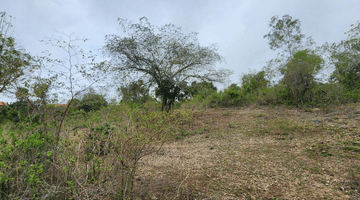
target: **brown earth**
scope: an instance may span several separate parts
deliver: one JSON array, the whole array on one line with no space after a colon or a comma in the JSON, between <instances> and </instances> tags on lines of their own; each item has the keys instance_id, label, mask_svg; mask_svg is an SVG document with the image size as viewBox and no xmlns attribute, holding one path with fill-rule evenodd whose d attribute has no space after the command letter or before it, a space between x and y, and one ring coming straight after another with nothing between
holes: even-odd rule
<instances>
[{"instance_id":1,"label":"brown earth","mask_svg":"<svg viewBox=\"0 0 360 200\"><path fill-rule=\"evenodd\" d=\"M360 199L360 104L352 104L329 109L323 111L319 109L304 110L279 107L249 107L237 109L214 109L194 112L194 122L191 126L183 125L184 134L193 134L172 142L166 143L158 153L141 158L135 180L137 195L140 199L263 199Z\"/></svg>"}]
</instances>

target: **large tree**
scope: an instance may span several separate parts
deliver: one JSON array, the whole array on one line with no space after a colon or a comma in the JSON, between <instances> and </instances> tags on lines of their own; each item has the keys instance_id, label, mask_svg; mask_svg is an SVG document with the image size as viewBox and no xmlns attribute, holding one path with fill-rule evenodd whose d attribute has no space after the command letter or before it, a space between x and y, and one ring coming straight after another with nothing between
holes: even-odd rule
<instances>
[{"instance_id":1,"label":"large tree","mask_svg":"<svg viewBox=\"0 0 360 200\"><path fill-rule=\"evenodd\" d=\"M311 90L314 86L314 78L322 67L323 59L318 55L311 51L307 50L303 50L295 53L292 59L286 64L284 68L281 69L281 72L284 76L283 81L290 90L292 101L295 104L305 101L306 93Z\"/></svg>"},{"instance_id":2,"label":"large tree","mask_svg":"<svg viewBox=\"0 0 360 200\"><path fill-rule=\"evenodd\" d=\"M332 62L335 64L335 70L332 75L332 78L341 83L348 89L352 90L353 89L360 89L360 22L356 23L358 24L353 24L352 27L346 34L348 34L348 38L342 41L338 44L334 44L329 48L331 55Z\"/></svg>"},{"instance_id":3,"label":"large tree","mask_svg":"<svg viewBox=\"0 0 360 200\"><path fill-rule=\"evenodd\" d=\"M288 69L295 70L294 65L294 60L299 60L298 58L294 59L295 55L304 50L309 51L315 52L316 48L315 43L311 37L307 37L304 42L305 35L301 31L301 21L297 19L293 19L290 15L283 15L281 19L279 16L273 16L269 23L270 30L268 34L262 36L267 39L271 50L280 50L276 58L268 61L268 66L264 69L266 72L268 77L275 76L279 75L280 76L286 75L285 71L288 71ZM272 68L276 70L272 71ZM273 73L279 73L276 75Z\"/></svg>"},{"instance_id":4,"label":"large tree","mask_svg":"<svg viewBox=\"0 0 360 200\"><path fill-rule=\"evenodd\" d=\"M219 55L217 46L213 44L205 47L200 45L197 38L197 33L185 34L181 32L181 28L171 24L167 24L159 28L149 23L147 18L143 17L138 24L130 21L122 19L117 19L127 36L109 35L106 36L106 43L104 47L104 53L109 55L112 59L112 70L119 72L132 73L139 74L146 84L157 86L157 94L161 97L162 103L162 109L168 111L171 107L180 89L184 87L188 81L200 80L212 82L220 82L231 73L229 70L217 70L216 65L224 59Z\"/></svg>"},{"instance_id":5,"label":"large tree","mask_svg":"<svg viewBox=\"0 0 360 200\"><path fill-rule=\"evenodd\" d=\"M32 59L30 55L26 53L20 48L16 46L15 40L9 33L10 29L12 26L11 21L7 17L5 12L0 12L0 93L4 92L14 85L15 81L19 81L20 77L24 75L24 71L29 68Z\"/></svg>"},{"instance_id":6,"label":"large tree","mask_svg":"<svg viewBox=\"0 0 360 200\"><path fill-rule=\"evenodd\" d=\"M273 16L269 22L269 26L271 29L269 33L263 36L269 40L269 45L272 50L283 49L283 51L287 53L288 57L292 57L296 52L301 45L305 35L301 33L301 28L300 30L301 22L297 19L293 19L290 15L285 15L281 18L278 16Z\"/></svg>"}]
</instances>

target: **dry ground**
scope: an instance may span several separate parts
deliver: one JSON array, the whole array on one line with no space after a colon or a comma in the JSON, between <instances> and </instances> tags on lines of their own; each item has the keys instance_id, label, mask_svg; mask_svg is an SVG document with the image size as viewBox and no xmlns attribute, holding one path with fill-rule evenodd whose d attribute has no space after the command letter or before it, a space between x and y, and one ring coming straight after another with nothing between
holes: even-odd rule
<instances>
[{"instance_id":1,"label":"dry ground","mask_svg":"<svg viewBox=\"0 0 360 200\"><path fill-rule=\"evenodd\" d=\"M305 111L300 109L291 109L280 107L251 107L236 109L216 109L194 112L195 118L194 124L190 127L184 126L184 132L194 134L164 145L161 151L155 154L144 157L140 161L135 183L138 197L142 199L305 199L360 199L360 104L352 104L345 106L337 107L325 112L319 109Z\"/></svg>"}]
</instances>

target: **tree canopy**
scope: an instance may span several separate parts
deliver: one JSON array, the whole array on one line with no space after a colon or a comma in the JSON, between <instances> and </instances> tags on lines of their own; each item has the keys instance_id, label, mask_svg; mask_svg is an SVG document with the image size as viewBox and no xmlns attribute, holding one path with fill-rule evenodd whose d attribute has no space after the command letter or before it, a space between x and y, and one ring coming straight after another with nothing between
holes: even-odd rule
<instances>
[{"instance_id":1,"label":"tree canopy","mask_svg":"<svg viewBox=\"0 0 360 200\"><path fill-rule=\"evenodd\" d=\"M295 53L292 59L286 64L284 68L281 69L281 73L284 75L283 82L287 85L291 92L291 97L293 102L298 103L299 101L303 101L305 96L306 92L311 90L314 86L313 81L314 83L314 78L319 71L322 67L323 60L320 56L315 54L315 53L308 50L303 50Z\"/></svg>"},{"instance_id":2,"label":"tree canopy","mask_svg":"<svg viewBox=\"0 0 360 200\"><path fill-rule=\"evenodd\" d=\"M338 44L334 46L335 50L333 50L331 56L335 65L335 70L332 75L332 78L340 82L346 87L350 89L360 88L360 22L352 25L352 29L347 32L348 38L342 41Z\"/></svg>"},{"instance_id":3,"label":"tree canopy","mask_svg":"<svg viewBox=\"0 0 360 200\"><path fill-rule=\"evenodd\" d=\"M23 52L23 50L17 47L14 38L8 35L9 30L12 26L11 21L8 20L5 12L0 12L0 93L5 92L3 91L9 90L9 87L13 86L15 82L19 80L20 77L24 75L24 70L30 66L30 62L32 59L29 54Z\"/></svg>"},{"instance_id":4,"label":"tree canopy","mask_svg":"<svg viewBox=\"0 0 360 200\"><path fill-rule=\"evenodd\" d=\"M149 93L149 88L144 85L142 80L138 80L140 81L132 82L126 86L120 86L122 87L118 88L118 92L120 92L122 96L122 101L126 102L127 103L134 102L138 104L143 104L147 100L150 98Z\"/></svg>"},{"instance_id":5,"label":"tree canopy","mask_svg":"<svg viewBox=\"0 0 360 200\"><path fill-rule=\"evenodd\" d=\"M111 63L112 70L120 72L140 74L145 84L154 85L158 88L159 94L162 98L163 109L172 105L174 93L177 88L181 88L187 81L202 80L212 82L220 82L231 73L229 70L217 70L216 64L223 61L223 57L217 52L218 49L216 45L212 44L206 47L200 45L197 38L197 33L185 34L181 32L181 28L171 24L167 24L159 28L149 23L147 18L143 17L138 24L130 21L122 19L117 19L127 36L109 35L106 36L106 43L104 47L104 53L108 55L112 58ZM166 94L172 94L167 97Z\"/></svg>"},{"instance_id":6,"label":"tree canopy","mask_svg":"<svg viewBox=\"0 0 360 200\"><path fill-rule=\"evenodd\" d=\"M265 35L264 34L264 38L268 38L270 47L273 50L282 49L289 54L290 58L296 52L298 47L302 44L302 40L305 36L305 35L301 33L301 28L300 30L301 22L297 19L292 19L292 17L288 15L284 15L281 20L277 15L272 17L270 23L269 21L269 26L271 29L269 33Z\"/></svg>"}]
</instances>

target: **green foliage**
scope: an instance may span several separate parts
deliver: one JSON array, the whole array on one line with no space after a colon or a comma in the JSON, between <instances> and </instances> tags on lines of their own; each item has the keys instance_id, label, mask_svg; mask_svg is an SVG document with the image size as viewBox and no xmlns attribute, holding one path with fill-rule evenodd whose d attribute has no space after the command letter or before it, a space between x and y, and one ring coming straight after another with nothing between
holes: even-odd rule
<instances>
[{"instance_id":1,"label":"green foliage","mask_svg":"<svg viewBox=\"0 0 360 200\"><path fill-rule=\"evenodd\" d=\"M80 109L86 112L101 110L101 107L105 107L109 104L108 103L105 98L101 95L92 93L88 93L86 94L85 94L79 103L79 105L78 109Z\"/></svg>"},{"instance_id":2,"label":"green foliage","mask_svg":"<svg viewBox=\"0 0 360 200\"><path fill-rule=\"evenodd\" d=\"M29 89L22 87L18 87L15 94L18 101L23 102L28 101L30 96L29 91Z\"/></svg>"},{"instance_id":3,"label":"green foliage","mask_svg":"<svg viewBox=\"0 0 360 200\"><path fill-rule=\"evenodd\" d=\"M343 103L349 100L344 94L345 94L345 92L342 85L338 83L325 83L327 84L321 83L317 83L312 89L313 97L312 95L311 101L308 102L311 106L316 107L324 108L330 105L335 105Z\"/></svg>"},{"instance_id":4,"label":"green foliage","mask_svg":"<svg viewBox=\"0 0 360 200\"><path fill-rule=\"evenodd\" d=\"M2 129L0 133L0 158L1 162L0 189L1 193L0 194L1 199L7 199L11 197L21 196L34 198L38 198L40 194L39 187L46 178L44 174L46 164L43 162L46 156L44 153L51 139L45 135L42 131L38 131L31 133L29 131L36 131L36 125L32 125L21 129L15 128L15 127L11 130ZM29 187L28 191L18 189L23 187Z\"/></svg>"},{"instance_id":5,"label":"green foliage","mask_svg":"<svg viewBox=\"0 0 360 200\"><path fill-rule=\"evenodd\" d=\"M245 94L241 92L241 88L236 85L237 84L232 84L226 89L222 92L220 93L221 97L221 101L219 105L219 106L224 107L233 107L242 106L244 103L243 99L245 98L244 95Z\"/></svg>"},{"instance_id":6,"label":"green foliage","mask_svg":"<svg viewBox=\"0 0 360 200\"><path fill-rule=\"evenodd\" d=\"M314 79L324 63L322 58L311 50L299 50L304 36L300 31L300 22L285 14L281 20L274 16L270 22L271 32L264 37L269 39L270 48L274 50L281 48L290 55L281 64L280 72L284 77L279 84L269 84L267 71L246 74L241 78L242 83L241 87L233 84L218 93L212 81L219 81L227 75L226 71L215 70L215 64L222 60L215 46L203 47L199 45L195 34L185 35L172 25L167 25L154 32L155 27L149 24L145 18L141 19L139 24L129 23L125 20L118 20L124 29L130 31L129 37L108 36L105 51L121 62L113 66L113 71L142 73L144 79L120 88L125 103L109 105L104 97L91 91L87 93L80 99L73 98L79 93L70 88L71 96L69 111L65 105L55 105L47 104L48 93L54 82L49 79L38 79L34 84L18 87L15 93L18 101L7 107L0 107L0 199L83 199L96 194L98 198L127 199L134 199L134 180L139 161L142 157L159 151L165 141L184 138L198 132L192 128L195 114L183 109L175 110L171 113L159 112L160 108L168 112L174 108L203 109L221 107L237 107L251 104L268 105L299 105L325 108L331 105L360 100L359 67L359 43L360 25L354 26L348 39L342 42L331 55L336 62L336 70L333 74L333 81L329 83L319 83ZM0 93L22 76L25 68L29 65L30 57L17 50L14 39L1 34L0 48ZM285 119L267 119L266 130L260 126L256 128L255 132L286 136L292 132L300 130L297 124ZM311 155L321 157L334 156L331 145L320 143L307 150ZM350 154L360 152L359 142L352 142L338 149ZM149 86L157 86L154 94L161 99L161 104L149 97ZM234 124L228 123L228 128L237 128ZM79 65L79 70L86 69L85 65ZM185 80L193 81L188 87ZM72 47L70 35L70 42L64 44ZM70 80L74 73L70 71ZM229 110L224 116L231 114ZM313 169L317 174L319 169ZM2 20L5 14L1 13Z\"/></svg>"},{"instance_id":7,"label":"green foliage","mask_svg":"<svg viewBox=\"0 0 360 200\"><path fill-rule=\"evenodd\" d=\"M130 103L130 102L138 104L143 104L152 97L149 96L149 88L144 84L142 80L140 80L136 82L132 82L127 86L123 86L119 88L120 93L121 91L122 97L122 101L124 101L126 103Z\"/></svg>"},{"instance_id":8,"label":"green foliage","mask_svg":"<svg viewBox=\"0 0 360 200\"><path fill-rule=\"evenodd\" d=\"M256 95L259 90L263 88L266 88L269 82L265 77L265 71L260 71L259 73L253 74L250 73L243 76L241 80L242 81L242 85L241 87L244 92L247 93Z\"/></svg>"},{"instance_id":9,"label":"green foliage","mask_svg":"<svg viewBox=\"0 0 360 200\"><path fill-rule=\"evenodd\" d=\"M342 41L336 45L334 43L335 48L332 52L332 58L335 65L335 70L332 75L332 79L339 82L345 86L347 90L356 90L360 89L360 61L359 63L360 55L360 22L352 25L353 28L347 32L348 36L347 40Z\"/></svg>"},{"instance_id":10,"label":"green foliage","mask_svg":"<svg viewBox=\"0 0 360 200\"><path fill-rule=\"evenodd\" d=\"M295 53L293 57L281 70L281 72L284 76L283 80L286 86L290 89L291 95L291 100L293 104L297 105L297 104L311 101L311 91L314 86L315 82L314 78L321 68L322 61L321 57L313 53L308 50L303 50Z\"/></svg>"},{"instance_id":11,"label":"green foliage","mask_svg":"<svg viewBox=\"0 0 360 200\"><path fill-rule=\"evenodd\" d=\"M181 104L183 108L198 109L204 109L212 107L216 107L218 106L217 99L221 97L219 95L218 97L217 89L212 83L204 82L196 83L198 82L193 82L192 84L185 89L185 94L188 94L191 98Z\"/></svg>"},{"instance_id":12,"label":"green foliage","mask_svg":"<svg viewBox=\"0 0 360 200\"><path fill-rule=\"evenodd\" d=\"M70 103L69 109L69 113L73 113L79 110L80 109L81 101L79 99L75 99L75 98L70 100L66 103L69 105Z\"/></svg>"},{"instance_id":13,"label":"green foliage","mask_svg":"<svg viewBox=\"0 0 360 200\"><path fill-rule=\"evenodd\" d=\"M295 53L300 46L305 35L301 33L301 28L300 30L301 22L297 19L293 20L291 16L289 15L284 15L281 20L277 15L272 17L270 23L269 21L269 26L271 30L268 34L264 35L264 38L268 38L270 47L273 51L278 49L283 48L285 52L289 53L290 58L294 53Z\"/></svg>"},{"instance_id":14,"label":"green foliage","mask_svg":"<svg viewBox=\"0 0 360 200\"><path fill-rule=\"evenodd\" d=\"M41 79L35 84L33 90L35 96L43 101L43 104L45 101L51 84L51 81L46 79Z\"/></svg>"},{"instance_id":15,"label":"green foliage","mask_svg":"<svg viewBox=\"0 0 360 200\"><path fill-rule=\"evenodd\" d=\"M49 104L43 107L47 112L43 124L5 122L0 128L0 199L7 199L25 198L32 199L85 199L84 191L91 192L94 188L101 189L105 193L97 194L101 199L111 196L115 199L131 199L134 194L133 185L138 161L144 156L158 151L165 141L189 135L193 133L187 129L193 122L193 115L190 111L180 110L169 113L157 111L150 112L145 108L131 108L127 104L113 105L109 107L103 107L99 110L88 113L86 118L78 117L76 123L72 123L75 118L70 118L64 122L65 131L61 131L58 143L56 137L57 126L53 122L56 118L51 115L57 110L62 111L63 107ZM78 127L79 124L86 124L86 128Z\"/></svg>"},{"instance_id":16,"label":"green foliage","mask_svg":"<svg viewBox=\"0 0 360 200\"><path fill-rule=\"evenodd\" d=\"M157 88L155 90L155 94L156 96L161 98L162 104L162 111L166 110L168 113L172 108L172 107L174 104L175 100L181 100L181 98L183 95L181 92L181 88L176 84L174 80L170 79L163 79L165 80L161 81Z\"/></svg>"},{"instance_id":17,"label":"green foliage","mask_svg":"<svg viewBox=\"0 0 360 200\"><path fill-rule=\"evenodd\" d=\"M11 22L7 18L5 12L0 12L0 93L1 93L13 87L15 82L20 80L26 70L33 67L29 63L33 60L29 54L23 52L23 50L17 47L16 43L14 38L7 35L7 33L12 26Z\"/></svg>"},{"instance_id":18,"label":"green foliage","mask_svg":"<svg viewBox=\"0 0 360 200\"><path fill-rule=\"evenodd\" d=\"M223 91L221 91L218 93L211 88L210 93L206 93L201 97L209 100L207 102L210 107L235 107L247 105L258 101L260 102L264 97L264 91L266 91L268 82L265 78L265 73L266 72L262 71L255 74L247 74L242 77L242 86L240 87L235 84L231 85ZM193 98L197 99L198 97ZM198 94L202 94L201 92Z\"/></svg>"},{"instance_id":19,"label":"green foliage","mask_svg":"<svg viewBox=\"0 0 360 200\"><path fill-rule=\"evenodd\" d=\"M280 104L289 105L292 103L291 100L291 93L290 88L286 87L285 85L280 83L268 89L270 90L266 93L266 102L273 105L278 105Z\"/></svg>"},{"instance_id":20,"label":"green foliage","mask_svg":"<svg viewBox=\"0 0 360 200\"><path fill-rule=\"evenodd\" d=\"M39 116L32 111L34 111L33 102L29 101L16 101L3 110L4 119L6 119L15 122L29 122L38 123L39 121Z\"/></svg>"},{"instance_id":21,"label":"green foliage","mask_svg":"<svg viewBox=\"0 0 360 200\"><path fill-rule=\"evenodd\" d=\"M197 33L183 34L180 27L176 27L172 24L168 24L159 28L151 25L148 21L144 16L139 23L133 23L130 21L122 19L118 19L119 23L127 34L127 37L112 35L106 36L106 44L104 47L105 52L114 58L111 67L111 71L123 73L140 73L145 81L152 85L157 85L157 94L160 96L163 103L162 110L170 111L175 98L181 97L180 91L184 82L190 80L206 80L212 82L222 82L231 72L228 70L220 70L216 69L216 63L220 62L224 59L218 54L216 45L211 45L207 47L201 46L197 38Z\"/></svg>"},{"instance_id":22,"label":"green foliage","mask_svg":"<svg viewBox=\"0 0 360 200\"><path fill-rule=\"evenodd\" d=\"M185 90L185 94L188 95L189 95L194 98L195 96L199 95L203 95L210 92L217 91L217 89L213 84L212 82L208 82L204 81L198 82L195 81L190 84L192 85L187 86ZM204 90L208 90L208 92L203 92Z\"/></svg>"},{"instance_id":23,"label":"green foliage","mask_svg":"<svg viewBox=\"0 0 360 200\"><path fill-rule=\"evenodd\" d=\"M12 107L8 106L4 106L0 107L0 123L8 121L18 121L20 120L16 119L18 116L18 112L13 109Z\"/></svg>"}]
</instances>

